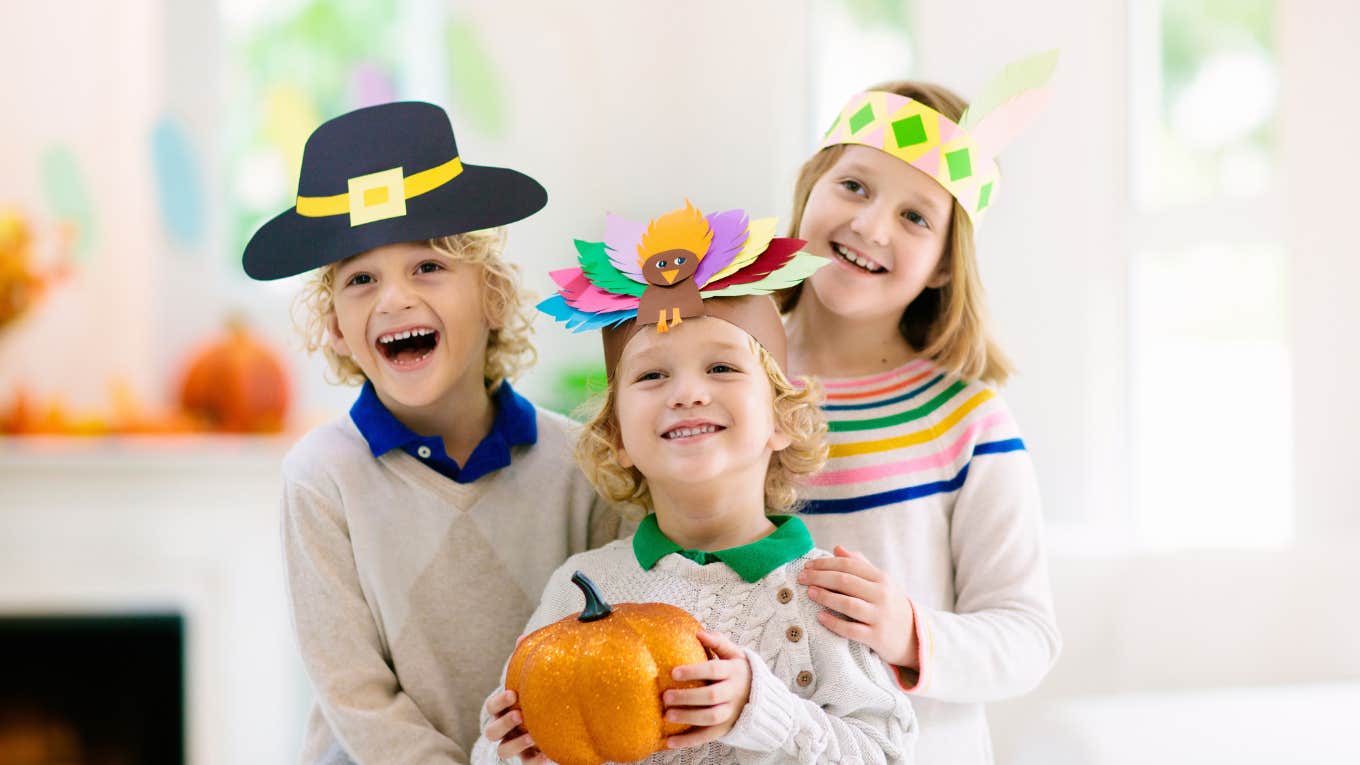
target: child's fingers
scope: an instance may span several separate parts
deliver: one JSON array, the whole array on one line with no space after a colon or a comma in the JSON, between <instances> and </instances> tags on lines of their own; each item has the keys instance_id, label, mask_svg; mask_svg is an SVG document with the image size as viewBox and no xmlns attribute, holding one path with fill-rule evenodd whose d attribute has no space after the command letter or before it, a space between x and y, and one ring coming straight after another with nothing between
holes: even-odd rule
<instances>
[{"instance_id":1,"label":"child's fingers","mask_svg":"<svg viewBox=\"0 0 1360 765\"><path fill-rule=\"evenodd\" d=\"M497 751L498 756L502 759L520 756L534 747L534 742L528 733L524 733L516 738L503 742L498 746Z\"/></svg>"},{"instance_id":2,"label":"child's fingers","mask_svg":"<svg viewBox=\"0 0 1360 765\"><path fill-rule=\"evenodd\" d=\"M713 706L695 707L674 707L666 710L665 719L670 722L698 726L713 726L727 721L732 715L732 703L722 703Z\"/></svg>"},{"instance_id":3,"label":"child's fingers","mask_svg":"<svg viewBox=\"0 0 1360 765\"><path fill-rule=\"evenodd\" d=\"M871 563L862 558L850 557L830 557L828 558L819 558L808 561L804 564L803 573L814 571L835 571L850 574L874 582L881 582L885 579L883 573Z\"/></svg>"},{"instance_id":4,"label":"child's fingers","mask_svg":"<svg viewBox=\"0 0 1360 765\"><path fill-rule=\"evenodd\" d=\"M518 710L512 710L502 715L497 717L488 723L483 733L484 737L490 741L501 741L513 732L523 722L522 713Z\"/></svg>"},{"instance_id":5,"label":"child's fingers","mask_svg":"<svg viewBox=\"0 0 1360 765\"><path fill-rule=\"evenodd\" d=\"M552 761L547 758L541 751L535 748L531 748L520 755L522 765L552 765Z\"/></svg>"},{"instance_id":6,"label":"child's fingers","mask_svg":"<svg viewBox=\"0 0 1360 765\"><path fill-rule=\"evenodd\" d=\"M505 690L488 699L485 705L485 711L493 717L498 716L505 710L513 706L516 701L516 695L514 691Z\"/></svg>"},{"instance_id":7,"label":"child's fingers","mask_svg":"<svg viewBox=\"0 0 1360 765\"><path fill-rule=\"evenodd\" d=\"M729 687L732 683L725 681L718 682L692 688L674 688L666 691L663 697L663 703L668 707L693 707L710 706L732 700L735 689Z\"/></svg>"},{"instance_id":8,"label":"child's fingers","mask_svg":"<svg viewBox=\"0 0 1360 765\"><path fill-rule=\"evenodd\" d=\"M810 587L814 587L871 602L876 602L882 597L883 587L877 583L849 573L834 571L805 571L799 574L797 583Z\"/></svg>"},{"instance_id":9,"label":"child's fingers","mask_svg":"<svg viewBox=\"0 0 1360 765\"><path fill-rule=\"evenodd\" d=\"M704 630L696 634L702 644L721 659L744 659L745 655L742 649L721 633Z\"/></svg>"},{"instance_id":10,"label":"child's fingers","mask_svg":"<svg viewBox=\"0 0 1360 765\"><path fill-rule=\"evenodd\" d=\"M848 557L857 558L866 562L868 562L868 558L858 551L853 551L840 545L836 545L833 549L833 553L835 556L844 558Z\"/></svg>"},{"instance_id":11,"label":"child's fingers","mask_svg":"<svg viewBox=\"0 0 1360 765\"><path fill-rule=\"evenodd\" d=\"M836 634L851 640L875 647L874 642L875 636L870 626L861 623L840 618L827 611L822 611L817 617L819 622Z\"/></svg>"},{"instance_id":12,"label":"child's fingers","mask_svg":"<svg viewBox=\"0 0 1360 765\"><path fill-rule=\"evenodd\" d=\"M831 590L813 586L808 588L808 597L816 603L861 623L872 624L878 623L880 615L880 610L877 605L860 598L846 595Z\"/></svg>"},{"instance_id":13,"label":"child's fingers","mask_svg":"<svg viewBox=\"0 0 1360 765\"><path fill-rule=\"evenodd\" d=\"M700 680L713 681L725 680L734 674L734 668L731 660L716 659L703 662L675 667L671 674L673 680L678 681Z\"/></svg>"},{"instance_id":14,"label":"child's fingers","mask_svg":"<svg viewBox=\"0 0 1360 765\"><path fill-rule=\"evenodd\" d=\"M675 749L687 748L702 745L718 739L726 732L728 726L707 726L695 728L684 733L669 737L665 740L668 748Z\"/></svg>"}]
</instances>

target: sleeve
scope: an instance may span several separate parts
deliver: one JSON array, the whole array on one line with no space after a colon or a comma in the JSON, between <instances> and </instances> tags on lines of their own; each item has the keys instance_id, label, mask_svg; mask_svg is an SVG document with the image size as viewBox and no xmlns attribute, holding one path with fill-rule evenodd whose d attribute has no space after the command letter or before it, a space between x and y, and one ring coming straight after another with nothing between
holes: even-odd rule
<instances>
[{"instance_id":1,"label":"sleeve","mask_svg":"<svg viewBox=\"0 0 1360 765\"><path fill-rule=\"evenodd\" d=\"M1043 542L1043 531L1037 482L1028 451L1018 450L980 455L975 453L954 506L950 533L956 597L954 612L931 609L913 601L920 660L919 672L897 667L897 678L903 691L947 702L989 702L1023 694L1037 685L1055 661L1061 648Z\"/></svg>"},{"instance_id":2,"label":"sleeve","mask_svg":"<svg viewBox=\"0 0 1360 765\"><path fill-rule=\"evenodd\" d=\"M813 658L819 677L811 699L801 698L790 690L754 651L746 649L752 672L751 696L733 728L719 741L736 749L737 761L743 765L774 765L778 763L913 763L917 731L914 714L907 697L898 691L884 663L866 646L839 638L828 631L818 640L832 649L817 651Z\"/></svg>"},{"instance_id":3,"label":"sleeve","mask_svg":"<svg viewBox=\"0 0 1360 765\"><path fill-rule=\"evenodd\" d=\"M379 629L360 585L345 513L338 499L290 480L286 481L282 503L282 540L289 604L304 667L314 687L318 705L341 746L355 763L467 763L466 752L432 725L401 688L388 659Z\"/></svg>"},{"instance_id":4,"label":"sleeve","mask_svg":"<svg viewBox=\"0 0 1360 765\"><path fill-rule=\"evenodd\" d=\"M578 567L572 558L554 571L544 589L540 602L520 635L525 636L545 626L581 610L579 590L571 582L571 576ZM474 765L499 765L512 762L499 758L497 754L498 742L489 741L484 735L479 735L474 745L471 760ZM484 731L492 718L486 711L485 700L480 709L479 731ZM496 690L487 697L487 701L504 690L505 674L509 661L508 657L506 663L502 669L501 680Z\"/></svg>"}]
</instances>

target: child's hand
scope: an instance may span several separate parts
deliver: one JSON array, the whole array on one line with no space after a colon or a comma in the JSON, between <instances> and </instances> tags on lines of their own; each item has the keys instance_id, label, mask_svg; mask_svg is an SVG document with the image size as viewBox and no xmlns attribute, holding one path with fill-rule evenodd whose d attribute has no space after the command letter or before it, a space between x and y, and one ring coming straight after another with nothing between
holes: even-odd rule
<instances>
[{"instance_id":1,"label":"child's hand","mask_svg":"<svg viewBox=\"0 0 1360 765\"><path fill-rule=\"evenodd\" d=\"M834 549L834 557L814 559L807 562L796 581L808 586L809 599L850 618L844 619L825 611L818 615L819 621L834 633L866 645L891 665L919 670L918 642L915 633L914 615L908 598L898 584L873 565L861 554L837 545Z\"/></svg>"},{"instance_id":2,"label":"child's hand","mask_svg":"<svg viewBox=\"0 0 1360 765\"><path fill-rule=\"evenodd\" d=\"M521 711L514 707L517 700L516 695L513 691L505 690L489 699L485 705L486 710L493 718L482 733L488 741L500 741L496 754L502 759L517 757L526 765L545 765L551 762L535 746L529 734L521 727L523 720Z\"/></svg>"},{"instance_id":3,"label":"child's hand","mask_svg":"<svg viewBox=\"0 0 1360 765\"><path fill-rule=\"evenodd\" d=\"M667 746L674 749L696 746L718 739L732 728L750 697L751 669L744 651L723 635L702 630L697 637L717 658L709 661L675 667L671 673L674 680L705 680L708 684L694 688L667 690L663 698L666 720L696 726L693 730L667 738Z\"/></svg>"}]
</instances>

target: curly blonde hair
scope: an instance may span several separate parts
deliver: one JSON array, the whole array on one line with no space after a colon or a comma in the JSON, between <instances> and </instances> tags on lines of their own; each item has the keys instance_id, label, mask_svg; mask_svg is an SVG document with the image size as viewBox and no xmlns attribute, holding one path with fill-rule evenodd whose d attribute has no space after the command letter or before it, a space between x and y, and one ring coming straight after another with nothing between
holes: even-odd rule
<instances>
[{"instance_id":1,"label":"curly blonde hair","mask_svg":"<svg viewBox=\"0 0 1360 765\"><path fill-rule=\"evenodd\" d=\"M751 343L772 386L775 428L790 439L789 446L772 454L766 476L764 490L766 511L778 513L793 510L798 502L798 487L806 477L819 471L827 459L828 447L824 439L828 427L819 405L823 393L815 381L804 379L801 386L795 386L764 347L751 339ZM638 520L655 509L645 476L635 467L622 467L618 458L622 442L618 416L615 378L603 394L596 398L597 406L584 428L575 448L576 461L599 494L620 507L621 512L632 520Z\"/></svg>"},{"instance_id":2,"label":"curly blonde hair","mask_svg":"<svg viewBox=\"0 0 1360 765\"><path fill-rule=\"evenodd\" d=\"M533 330L530 310L532 295L521 287L519 267L501 258L507 230L503 227L462 233L428 240L427 245L457 261L479 265L483 276L484 311L492 328L487 342L484 374L487 390L494 391L504 379L514 380L536 361L536 351L530 338ZM293 311L294 323L301 335L303 348L309 353L321 352L328 364L327 380L335 384L360 385L367 379L353 359L335 353L330 346L329 317L334 311L334 281L339 261L316 270L308 278L294 303Z\"/></svg>"}]
</instances>

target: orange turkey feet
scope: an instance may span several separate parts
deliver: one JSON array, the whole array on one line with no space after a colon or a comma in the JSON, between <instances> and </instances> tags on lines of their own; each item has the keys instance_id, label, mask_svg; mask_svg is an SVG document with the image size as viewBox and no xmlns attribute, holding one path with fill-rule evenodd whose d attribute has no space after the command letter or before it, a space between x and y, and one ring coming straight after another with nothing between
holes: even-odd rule
<instances>
[{"instance_id":1,"label":"orange turkey feet","mask_svg":"<svg viewBox=\"0 0 1360 765\"><path fill-rule=\"evenodd\" d=\"M657 325L657 329L659 333L665 333L669 331L669 327L667 323L665 310L664 308L659 311L659 317Z\"/></svg>"},{"instance_id":2,"label":"orange turkey feet","mask_svg":"<svg viewBox=\"0 0 1360 765\"><path fill-rule=\"evenodd\" d=\"M672 309L672 316L671 325L672 327L682 323L682 319L677 306Z\"/></svg>"}]
</instances>

